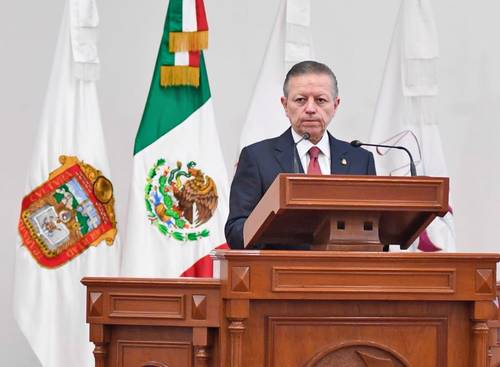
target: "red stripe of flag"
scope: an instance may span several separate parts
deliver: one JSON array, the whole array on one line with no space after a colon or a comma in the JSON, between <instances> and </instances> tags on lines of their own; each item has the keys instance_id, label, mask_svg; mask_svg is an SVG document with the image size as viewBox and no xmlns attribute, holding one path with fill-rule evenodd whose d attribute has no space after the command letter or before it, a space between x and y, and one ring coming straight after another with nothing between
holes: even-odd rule
<instances>
[{"instance_id":1,"label":"red stripe of flag","mask_svg":"<svg viewBox=\"0 0 500 367\"><path fill-rule=\"evenodd\" d=\"M207 277L205 278L213 277L213 260L210 255L206 255L206 256L200 259L192 266L181 274L181 277ZM229 249L227 242L215 248L218 249Z\"/></svg>"},{"instance_id":2,"label":"red stripe of flag","mask_svg":"<svg viewBox=\"0 0 500 367\"><path fill-rule=\"evenodd\" d=\"M200 63L200 51L190 51L189 54L189 66L195 67L199 67Z\"/></svg>"},{"instance_id":3,"label":"red stripe of flag","mask_svg":"<svg viewBox=\"0 0 500 367\"><path fill-rule=\"evenodd\" d=\"M197 26L197 30L200 31L206 31L208 30L208 26L205 9L204 5L203 0L196 0L196 6Z\"/></svg>"}]
</instances>

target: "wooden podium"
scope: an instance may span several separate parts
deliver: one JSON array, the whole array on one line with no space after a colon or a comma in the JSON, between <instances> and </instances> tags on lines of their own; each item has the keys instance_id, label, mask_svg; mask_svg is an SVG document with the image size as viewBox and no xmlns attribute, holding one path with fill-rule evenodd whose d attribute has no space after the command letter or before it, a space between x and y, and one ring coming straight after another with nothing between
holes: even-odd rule
<instances>
[{"instance_id":1,"label":"wooden podium","mask_svg":"<svg viewBox=\"0 0 500 367\"><path fill-rule=\"evenodd\" d=\"M220 264L221 279L167 279L85 278L81 281L87 286L87 320L90 325L90 339L95 345L96 366L145 367L214 366L233 367L309 367L338 366L487 367L489 363L489 320L495 316L496 264L500 259L498 254L396 253L349 251L242 251L217 251L214 256ZM245 244L260 243L269 240L274 243L311 243L325 249L348 246L378 250L382 245L395 244L405 247L431 219L447 210L447 180L436 178L405 178L328 176L312 178L321 181L321 187L309 186L307 176L279 176L271 188L276 192L266 195L248 220L245 229ZM359 238L356 234L370 231L369 220L378 234ZM342 228L350 234L337 237ZM321 222L309 220L310 216L319 217Z\"/></svg>"},{"instance_id":2,"label":"wooden podium","mask_svg":"<svg viewBox=\"0 0 500 367\"><path fill-rule=\"evenodd\" d=\"M340 176L326 175L280 174L275 180L244 224L244 243L248 247L260 242L265 243L279 244L285 241L287 245L296 244L312 244L313 249L322 250L367 251L381 251L384 245L398 245L403 249L408 248L418 236L437 215L443 216L448 210L448 178L413 177Z\"/></svg>"}]
</instances>

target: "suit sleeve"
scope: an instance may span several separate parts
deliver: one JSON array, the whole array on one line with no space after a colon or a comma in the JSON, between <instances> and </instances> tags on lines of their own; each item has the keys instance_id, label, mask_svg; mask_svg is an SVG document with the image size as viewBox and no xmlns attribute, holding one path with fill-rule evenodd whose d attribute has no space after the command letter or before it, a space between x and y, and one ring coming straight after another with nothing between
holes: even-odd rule
<instances>
[{"instance_id":1,"label":"suit sleeve","mask_svg":"<svg viewBox=\"0 0 500 367\"><path fill-rule=\"evenodd\" d=\"M367 168L367 175L376 175L376 168L375 166L373 154L370 152L368 152L369 154Z\"/></svg>"},{"instance_id":2,"label":"suit sleeve","mask_svg":"<svg viewBox=\"0 0 500 367\"><path fill-rule=\"evenodd\" d=\"M232 249L244 249L243 234L243 227L246 220L263 195L261 179L256 159L252 155L248 148L244 148L241 152L237 169L231 187L229 204L230 208L228 219L225 226L225 234L227 242Z\"/></svg>"}]
</instances>

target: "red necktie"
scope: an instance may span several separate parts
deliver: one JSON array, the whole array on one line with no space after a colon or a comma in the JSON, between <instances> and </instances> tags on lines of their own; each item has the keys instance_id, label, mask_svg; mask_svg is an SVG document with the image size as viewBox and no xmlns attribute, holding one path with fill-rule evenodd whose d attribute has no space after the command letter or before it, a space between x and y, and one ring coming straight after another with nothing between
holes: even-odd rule
<instances>
[{"instance_id":1,"label":"red necktie","mask_svg":"<svg viewBox=\"0 0 500 367\"><path fill-rule=\"evenodd\" d=\"M318 147L314 146L309 149L308 153L310 157L309 166L308 164L307 174L311 174L322 175L321 170L319 165L318 158L319 154L321 151Z\"/></svg>"}]
</instances>

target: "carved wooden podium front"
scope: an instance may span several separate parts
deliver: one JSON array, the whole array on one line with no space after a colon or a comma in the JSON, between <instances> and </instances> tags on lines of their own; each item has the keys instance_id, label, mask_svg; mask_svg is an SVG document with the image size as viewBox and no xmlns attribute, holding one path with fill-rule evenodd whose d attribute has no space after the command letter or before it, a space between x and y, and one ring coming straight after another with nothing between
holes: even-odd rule
<instances>
[{"instance_id":1,"label":"carved wooden podium front","mask_svg":"<svg viewBox=\"0 0 500 367\"><path fill-rule=\"evenodd\" d=\"M491 254L447 254L268 251L219 251L216 256L221 260L223 278L219 280L189 280L86 278L82 281L88 288L87 318L90 325L90 336L95 345L96 366L151 367L199 366L268 367L343 366L488 367L488 321L494 314L495 280L495 265L500 256Z\"/></svg>"},{"instance_id":2,"label":"carved wooden podium front","mask_svg":"<svg viewBox=\"0 0 500 367\"><path fill-rule=\"evenodd\" d=\"M376 367L380 366L431 367L488 367L489 321L495 316L496 264L500 259L499 254L394 253L334 251L285 251L225 250L214 255L220 264L221 279L166 279L84 278L82 282L87 286L87 320L90 325L90 339L95 345L96 366L143 367L284 367ZM345 191L330 191L329 202L316 212L342 222L342 215L332 214L335 210L350 212L351 218L377 217L380 243L384 245L388 234L403 247L429 219L445 210L442 190L448 191L440 179L418 178L397 183L397 179L360 177L356 184L344 179ZM246 230L245 238L252 238L257 242L287 230L285 226L274 230L268 223L281 221L280 217L297 218L299 210L308 210L293 202L302 191L290 190L290 200L268 201L270 212L259 208L248 225L263 220L264 225L254 227L260 234ZM367 188L357 199L361 209L353 208L356 204L341 197L363 183L383 191L389 186L393 193L379 193L383 200L376 202L376 190ZM305 233L303 239L316 237L300 231L305 227L314 228L316 224L307 220L299 232L294 226L289 235ZM322 236L331 245L337 245L335 235ZM389 218L409 226L397 227ZM349 246L359 244L351 236ZM317 205L319 201L309 200L309 205ZM281 198L287 198L280 189Z\"/></svg>"}]
</instances>

